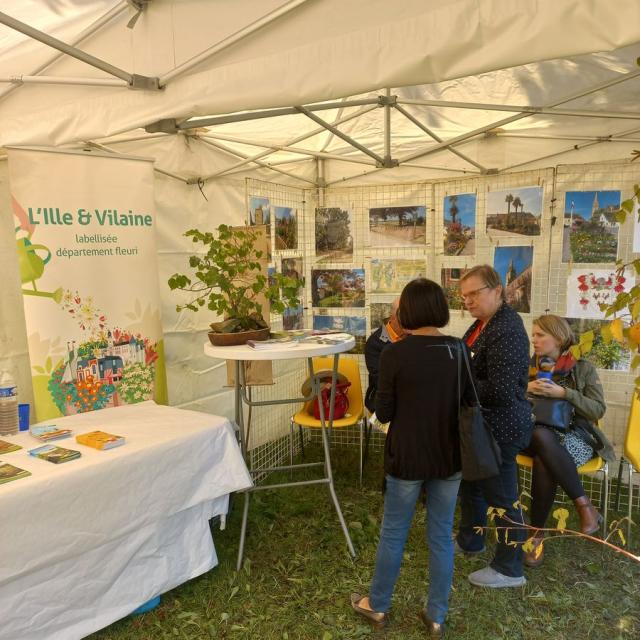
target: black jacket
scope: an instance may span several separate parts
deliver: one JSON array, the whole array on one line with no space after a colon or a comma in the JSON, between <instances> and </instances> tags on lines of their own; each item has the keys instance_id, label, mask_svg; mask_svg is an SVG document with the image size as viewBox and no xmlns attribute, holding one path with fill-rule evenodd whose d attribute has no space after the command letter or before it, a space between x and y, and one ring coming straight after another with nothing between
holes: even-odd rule
<instances>
[{"instance_id":1,"label":"black jacket","mask_svg":"<svg viewBox=\"0 0 640 640\"><path fill-rule=\"evenodd\" d=\"M532 421L531 406L526 398L529 361L529 340L521 318L509 305L503 303L471 347L473 372L480 401L485 410L484 414L498 442L524 441L523 447L527 445L533 425ZM466 341L478 325L477 319L467 331L462 339Z\"/></svg>"},{"instance_id":2,"label":"black jacket","mask_svg":"<svg viewBox=\"0 0 640 640\"><path fill-rule=\"evenodd\" d=\"M448 477L461 469L458 421L459 405L457 346L460 340L446 336L429 336L411 335L398 342L391 344L383 350L380 360L380 371L375 405L377 418L382 422L391 422L385 443L384 469L386 473L394 477L409 480L423 480ZM460 392L463 401L470 402L471 388L466 368L461 369Z\"/></svg>"},{"instance_id":3,"label":"black jacket","mask_svg":"<svg viewBox=\"0 0 640 640\"><path fill-rule=\"evenodd\" d=\"M364 351L365 361L369 376L368 387L365 394L364 404L372 414L375 410L375 399L377 388L380 363L380 356L384 348L390 345L391 341L383 325L371 334L366 342Z\"/></svg>"}]
</instances>

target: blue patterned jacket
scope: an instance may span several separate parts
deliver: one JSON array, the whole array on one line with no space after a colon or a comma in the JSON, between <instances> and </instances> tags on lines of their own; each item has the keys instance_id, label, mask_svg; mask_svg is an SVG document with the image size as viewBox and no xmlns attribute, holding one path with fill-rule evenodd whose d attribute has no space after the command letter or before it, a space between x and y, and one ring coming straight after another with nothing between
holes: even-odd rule
<instances>
[{"instance_id":1,"label":"blue patterned jacket","mask_svg":"<svg viewBox=\"0 0 640 640\"><path fill-rule=\"evenodd\" d=\"M526 398L529 362L529 340L521 318L508 304L504 302L480 334L471 348L473 370L480 402L484 409L484 416L491 427L497 442L524 441L523 447L527 445L533 425L532 420L531 406ZM464 341L473 333L479 322L477 319L463 336Z\"/></svg>"}]
</instances>

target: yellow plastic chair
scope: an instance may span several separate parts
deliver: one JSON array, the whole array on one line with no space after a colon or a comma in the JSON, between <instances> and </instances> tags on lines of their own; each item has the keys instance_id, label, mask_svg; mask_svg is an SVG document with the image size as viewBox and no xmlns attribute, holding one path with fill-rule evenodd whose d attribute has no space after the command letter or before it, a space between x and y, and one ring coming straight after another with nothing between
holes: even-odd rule
<instances>
[{"instance_id":1,"label":"yellow plastic chair","mask_svg":"<svg viewBox=\"0 0 640 640\"><path fill-rule=\"evenodd\" d=\"M628 473L628 527L627 544L630 545L631 533L631 524L633 497L633 476L634 472L640 472L640 399L637 392L634 391L628 423L624 446L624 457L627 461L629 466Z\"/></svg>"},{"instance_id":2,"label":"yellow plastic chair","mask_svg":"<svg viewBox=\"0 0 640 640\"><path fill-rule=\"evenodd\" d=\"M596 456L577 469L579 474L583 475L595 473L603 473L603 498L599 506L602 510L603 519L602 536L605 539L607 534L608 518L609 488L609 471L608 462L598 456ZM533 458L524 454L518 454L516 460L518 465L527 468L532 469L533 463Z\"/></svg>"},{"instance_id":3,"label":"yellow plastic chair","mask_svg":"<svg viewBox=\"0 0 640 640\"><path fill-rule=\"evenodd\" d=\"M368 442L370 431L367 426L364 410L363 395L358 361L356 359L341 357L338 363L338 372L346 377L351 384L346 391L349 401L348 413L342 418L333 420L332 429L341 429L359 425L360 431L360 481L362 485L363 469L363 440L366 436ZM304 407L292 416L290 428L290 450L291 460L293 456L293 438L294 424L299 426L301 449L304 456L304 448L302 432L302 428L321 428L321 421L317 419L309 412L314 400L304 403ZM313 358L313 368L315 372L333 369L333 356Z\"/></svg>"}]
</instances>

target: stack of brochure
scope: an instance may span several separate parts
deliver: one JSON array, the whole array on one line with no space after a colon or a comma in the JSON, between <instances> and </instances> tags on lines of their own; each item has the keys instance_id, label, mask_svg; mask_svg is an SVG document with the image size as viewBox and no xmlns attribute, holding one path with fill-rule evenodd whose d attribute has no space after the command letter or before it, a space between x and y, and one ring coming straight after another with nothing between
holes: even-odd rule
<instances>
[{"instance_id":1,"label":"stack of brochure","mask_svg":"<svg viewBox=\"0 0 640 640\"><path fill-rule=\"evenodd\" d=\"M308 344L334 345L347 341L353 337L350 334L344 333L310 331L295 331L291 332L278 332L275 337L267 340L259 341L248 341L247 345L252 348L258 350L275 350L285 348L295 347L301 344Z\"/></svg>"},{"instance_id":2,"label":"stack of brochure","mask_svg":"<svg viewBox=\"0 0 640 640\"><path fill-rule=\"evenodd\" d=\"M67 462L81 457L81 452L51 445L45 445L29 451L29 455L57 464Z\"/></svg>"},{"instance_id":3,"label":"stack of brochure","mask_svg":"<svg viewBox=\"0 0 640 640\"><path fill-rule=\"evenodd\" d=\"M25 477L32 475L30 472L14 466L10 464L6 463L0 462L0 484L2 484Z\"/></svg>"},{"instance_id":4,"label":"stack of brochure","mask_svg":"<svg viewBox=\"0 0 640 640\"><path fill-rule=\"evenodd\" d=\"M69 429L61 429L53 425L44 425L40 426L31 426L30 431L31 435L41 441L46 442L65 438L71 435L72 431Z\"/></svg>"},{"instance_id":5,"label":"stack of brochure","mask_svg":"<svg viewBox=\"0 0 640 640\"><path fill-rule=\"evenodd\" d=\"M11 442L0 440L0 455L11 452L19 450L22 448L21 446Z\"/></svg>"}]
</instances>

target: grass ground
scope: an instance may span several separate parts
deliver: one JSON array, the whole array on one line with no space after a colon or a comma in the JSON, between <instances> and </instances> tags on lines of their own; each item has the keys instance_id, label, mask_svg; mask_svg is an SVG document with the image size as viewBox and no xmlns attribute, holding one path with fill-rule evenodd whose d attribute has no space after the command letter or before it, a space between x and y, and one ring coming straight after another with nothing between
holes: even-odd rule
<instances>
[{"instance_id":1,"label":"grass ground","mask_svg":"<svg viewBox=\"0 0 640 640\"><path fill-rule=\"evenodd\" d=\"M333 453L337 492L359 557L351 561L325 487L310 487L258 493L252 495L244 569L235 571L242 499L237 497L225 531L213 531L220 565L208 573L163 595L161 607L138 618L127 618L90 637L94 640L137 640L233 638L338 640L364 638L411 640L426 637L417 616L425 594L427 552L424 545L424 510L418 506L393 602L390 624L384 631L375 631L352 611L347 601L352 590L365 593L371 578L382 511L382 497L379 489L382 470L381 454L376 453L367 465L363 490L358 487L356 453L342 448ZM485 564L491 556L471 558L457 557L447 635L447 639L476 640L503 638L513 640L584 640L588 639L627 640L640 638L640 565L590 542L566 538L548 543L543 567L527 571L528 583L523 589L483 590L470 585L465 576ZM636 526L636 554L640 534Z\"/></svg>"}]
</instances>

